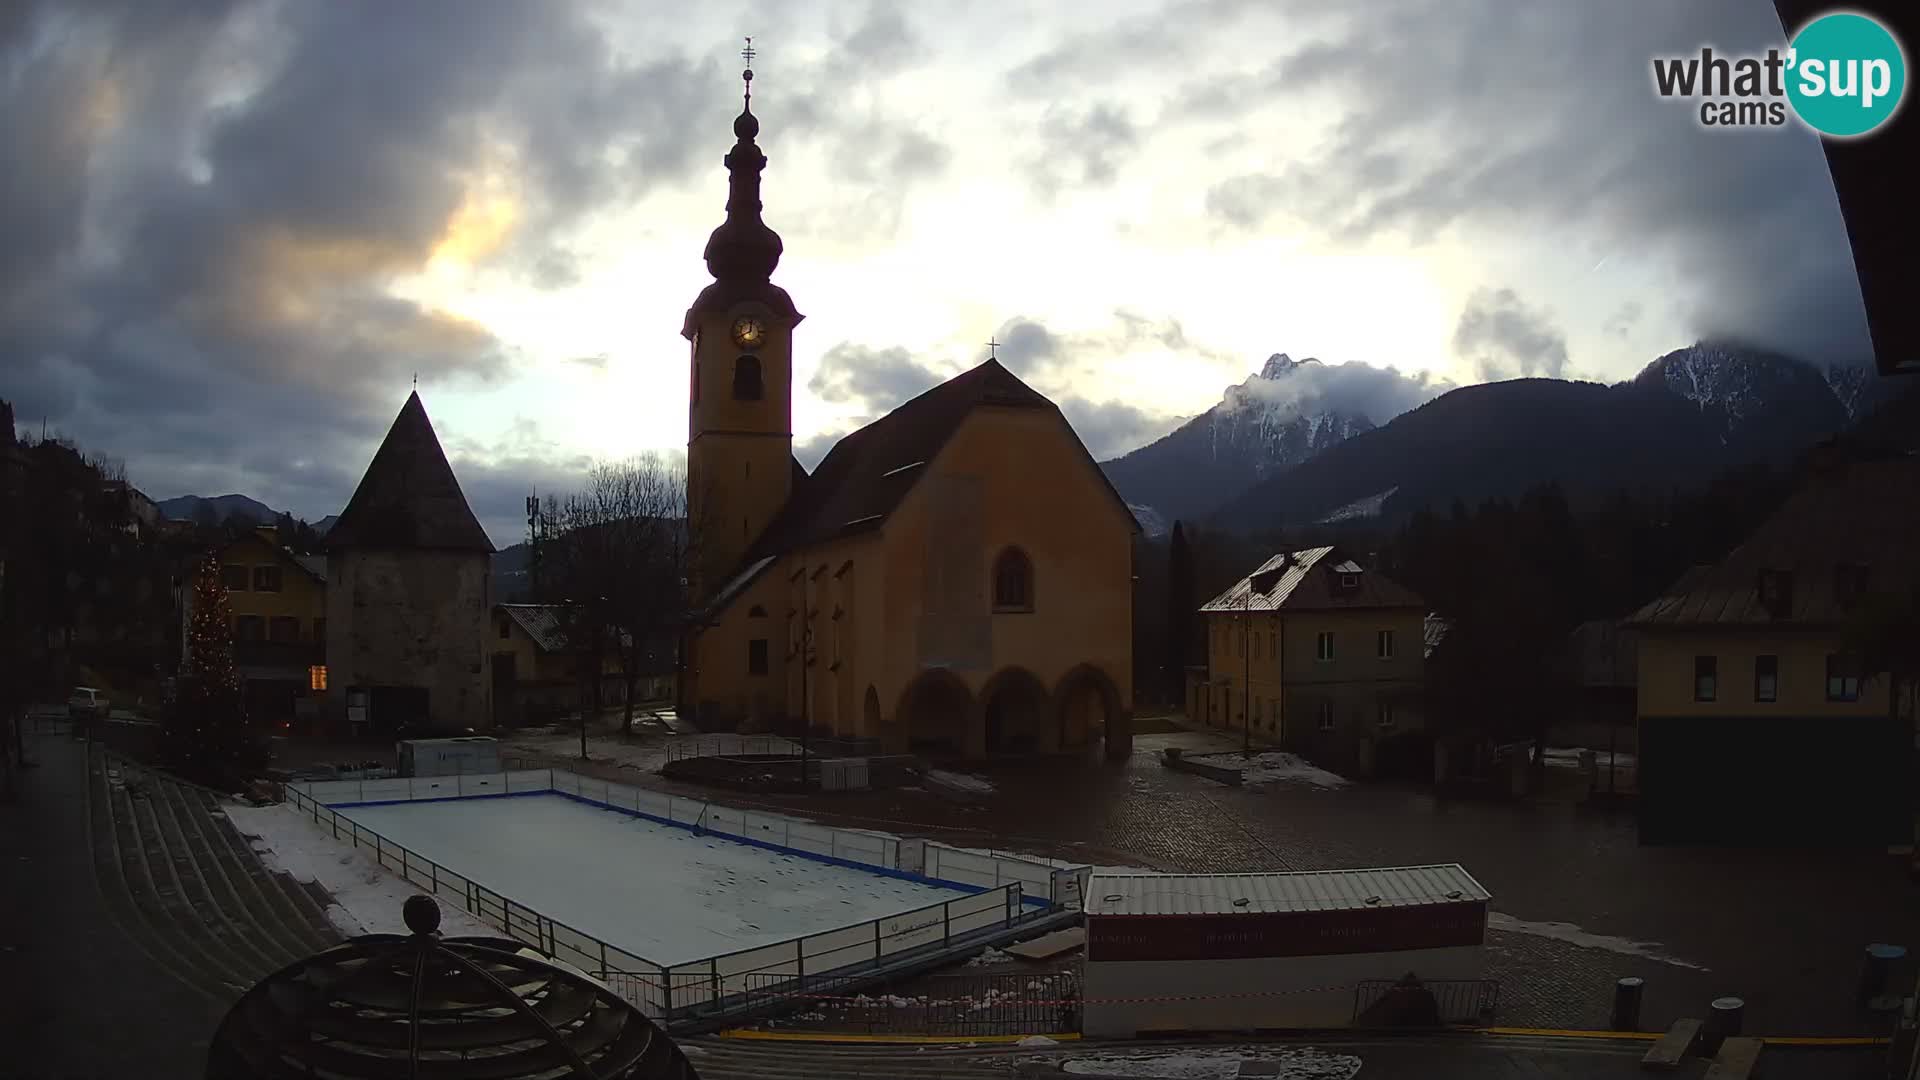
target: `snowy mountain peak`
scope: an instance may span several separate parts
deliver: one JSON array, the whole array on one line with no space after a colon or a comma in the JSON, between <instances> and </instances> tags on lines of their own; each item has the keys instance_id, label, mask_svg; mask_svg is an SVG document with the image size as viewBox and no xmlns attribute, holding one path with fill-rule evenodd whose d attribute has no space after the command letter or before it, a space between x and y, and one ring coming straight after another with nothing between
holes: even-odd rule
<instances>
[{"instance_id":1,"label":"snowy mountain peak","mask_svg":"<svg viewBox=\"0 0 1920 1080\"><path fill-rule=\"evenodd\" d=\"M1304 365L1321 363L1316 359L1311 357L1296 362L1287 353L1278 353L1270 356L1266 361L1259 375L1260 378L1270 380L1282 378Z\"/></svg>"},{"instance_id":2,"label":"snowy mountain peak","mask_svg":"<svg viewBox=\"0 0 1920 1080\"><path fill-rule=\"evenodd\" d=\"M1724 340L1703 340L1655 359L1634 382L1659 386L1695 405L1718 426L1723 445L1754 436L1754 428L1780 425L1786 416L1808 424L1809 440L1830 434L1846 424L1849 411L1828 376L1808 362L1762 348Z\"/></svg>"}]
</instances>

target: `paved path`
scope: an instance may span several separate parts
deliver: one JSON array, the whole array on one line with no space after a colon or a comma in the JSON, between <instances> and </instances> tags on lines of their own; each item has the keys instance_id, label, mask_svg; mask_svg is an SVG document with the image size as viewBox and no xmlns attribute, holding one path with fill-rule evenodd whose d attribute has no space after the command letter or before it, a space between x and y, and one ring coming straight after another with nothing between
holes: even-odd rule
<instances>
[{"instance_id":1,"label":"paved path","mask_svg":"<svg viewBox=\"0 0 1920 1080\"><path fill-rule=\"evenodd\" d=\"M30 743L29 754L40 766L30 771L18 802L0 807L0 1025L5 1032L0 1053L0 1075L31 1080L88 1080L129 1077L193 1077L204 1071L206 1044L226 1005L193 984L178 979L157 959L138 928L129 928L108 903L95 875L90 837L86 750L62 736L41 737Z\"/></svg>"},{"instance_id":2,"label":"paved path","mask_svg":"<svg viewBox=\"0 0 1920 1080\"><path fill-rule=\"evenodd\" d=\"M220 1019L243 990L270 973L340 940L322 912L325 898L266 868L204 790L118 762L62 735L41 735L29 749L41 766L31 771L20 802L0 808L0 993L7 1029L0 1078L197 1077L204 1071L206 1046Z\"/></svg>"}]
</instances>

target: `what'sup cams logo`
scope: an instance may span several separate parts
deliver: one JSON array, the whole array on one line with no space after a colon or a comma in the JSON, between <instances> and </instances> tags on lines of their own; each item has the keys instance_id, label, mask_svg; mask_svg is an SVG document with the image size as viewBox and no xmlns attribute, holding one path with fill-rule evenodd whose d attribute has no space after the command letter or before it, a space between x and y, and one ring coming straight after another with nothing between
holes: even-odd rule
<instances>
[{"instance_id":1,"label":"what'sup cams logo","mask_svg":"<svg viewBox=\"0 0 1920 1080\"><path fill-rule=\"evenodd\" d=\"M1699 123L1713 129L1783 126L1791 115L1826 137L1849 138L1867 135L1884 125L1899 110L1906 87L1906 59L1900 41L1874 18L1850 12L1835 12L1815 18L1794 35L1785 50L1769 49L1764 55L1726 56L1704 47L1698 55L1654 57L1652 64L1655 90L1660 97L1697 100Z\"/></svg>"}]
</instances>

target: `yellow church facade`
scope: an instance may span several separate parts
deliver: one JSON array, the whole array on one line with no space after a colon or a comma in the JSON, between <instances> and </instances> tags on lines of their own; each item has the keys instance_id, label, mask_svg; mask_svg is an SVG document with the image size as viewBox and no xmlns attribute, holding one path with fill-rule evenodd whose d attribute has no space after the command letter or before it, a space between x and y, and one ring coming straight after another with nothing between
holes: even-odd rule
<instances>
[{"instance_id":1,"label":"yellow church facade","mask_svg":"<svg viewBox=\"0 0 1920 1080\"><path fill-rule=\"evenodd\" d=\"M714 279L689 310L682 331L690 343L688 494L695 617L685 639L681 702L704 727L798 730L877 742L883 752L959 757L1078 752L1101 743L1112 756L1130 750L1133 518L1055 405L991 358L842 439L810 474L791 455L792 334L803 317L772 279L782 242L760 219L758 125L749 104L735 123L727 219L710 238L705 257Z\"/></svg>"}]
</instances>

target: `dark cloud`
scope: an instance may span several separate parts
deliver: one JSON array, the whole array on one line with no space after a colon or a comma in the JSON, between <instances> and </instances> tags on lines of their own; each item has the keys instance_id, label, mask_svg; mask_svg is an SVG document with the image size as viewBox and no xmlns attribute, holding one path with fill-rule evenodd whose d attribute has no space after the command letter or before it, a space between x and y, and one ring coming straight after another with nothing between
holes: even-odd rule
<instances>
[{"instance_id":1,"label":"dark cloud","mask_svg":"<svg viewBox=\"0 0 1920 1080\"><path fill-rule=\"evenodd\" d=\"M500 380L515 360L487 329L392 293L392 281L421 270L445 243L540 288L560 288L581 278L571 240L598 209L717 171L735 73L716 62L615 47L586 9L501 2L271 4L258 0L186 3L7 4L0 25L0 155L9 166L0 212L0 354L8 357L5 393L27 418L45 417L91 448L128 459L134 480L164 494L231 489L319 516L337 511L417 374L423 389ZM849 47L881 57L896 37L884 11L852 30ZM896 169L926 174L939 153L907 138L896 152ZM808 138L840 138L846 129L829 112Z\"/></svg>"},{"instance_id":2,"label":"dark cloud","mask_svg":"<svg viewBox=\"0 0 1920 1080\"><path fill-rule=\"evenodd\" d=\"M1178 318L1154 319L1123 307L1114 312L1109 326L1089 332L1057 333L1037 320L1019 315L1002 324L995 332L998 357L1005 366L1041 391L1060 398L1083 391L1086 386L1096 384L1111 359L1157 347L1190 360L1231 367L1239 362L1234 356L1189 340Z\"/></svg>"},{"instance_id":3,"label":"dark cloud","mask_svg":"<svg viewBox=\"0 0 1920 1080\"><path fill-rule=\"evenodd\" d=\"M1528 307L1512 289L1480 289L1470 297L1459 318L1452 343L1457 356L1472 363L1480 378L1490 381L1521 376L1559 378L1566 372L1568 355L1565 337L1553 324L1547 312Z\"/></svg>"},{"instance_id":4,"label":"dark cloud","mask_svg":"<svg viewBox=\"0 0 1920 1080\"><path fill-rule=\"evenodd\" d=\"M905 348L897 346L879 349L843 342L827 350L808 383L808 389L822 401L842 405L856 405L869 417L880 415L932 387L947 377L916 359Z\"/></svg>"},{"instance_id":5,"label":"dark cloud","mask_svg":"<svg viewBox=\"0 0 1920 1080\"><path fill-rule=\"evenodd\" d=\"M1050 108L1042 117L1025 170L1038 196L1050 200L1064 188L1082 189L1112 185L1123 164L1140 152L1141 134L1125 107L1109 104L1098 104L1084 109Z\"/></svg>"},{"instance_id":6,"label":"dark cloud","mask_svg":"<svg viewBox=\"0 0 1920 1080\"><path fill-rule=\"evenodd\" d=\"M1689 53L1708 43L1723 53L1757 51L1784 38L1769 4L1732 0L1660 5L1609 3L1534 6L1519 14L1507 0L1388 0L1360 5L1337 0L1300 0L1287 13L1323 29L1279 60L1280 82L1302 101L1324 100L1336 120L1322 145L1288 150L1277 170L1223 181L1209 194L1208 207L1222 221L1253 228L1279 211L1350 242L1388 233L1424 240L1451 226L1597 233L1622 250L1673 262L1700 296L1687 318L1700 335L1731 333L1810 356L1849 360L1866 355L1865 322L1842 224L1817 139L1795 127L1719 134L1700 128L1693 105L1657 99L1651 88L1651 57ZM1255 91L1206 102L1219 113L1271 102Z\"/></svg>"},{"instance_id":7,"label":"dark cloud","mask_svg":"<svg viewBox=\"0 0 1920 1080\"><path fill-rule=\"evenodd\" d=\"M1130 404L1118 401L1093 402L1076 394L1057 399L1056 403L1090 453L1099 461L1105 461L1147 444L1171 431L1184 418L1162 413L1151 413Z\"/></svg>"}]
</instances>

